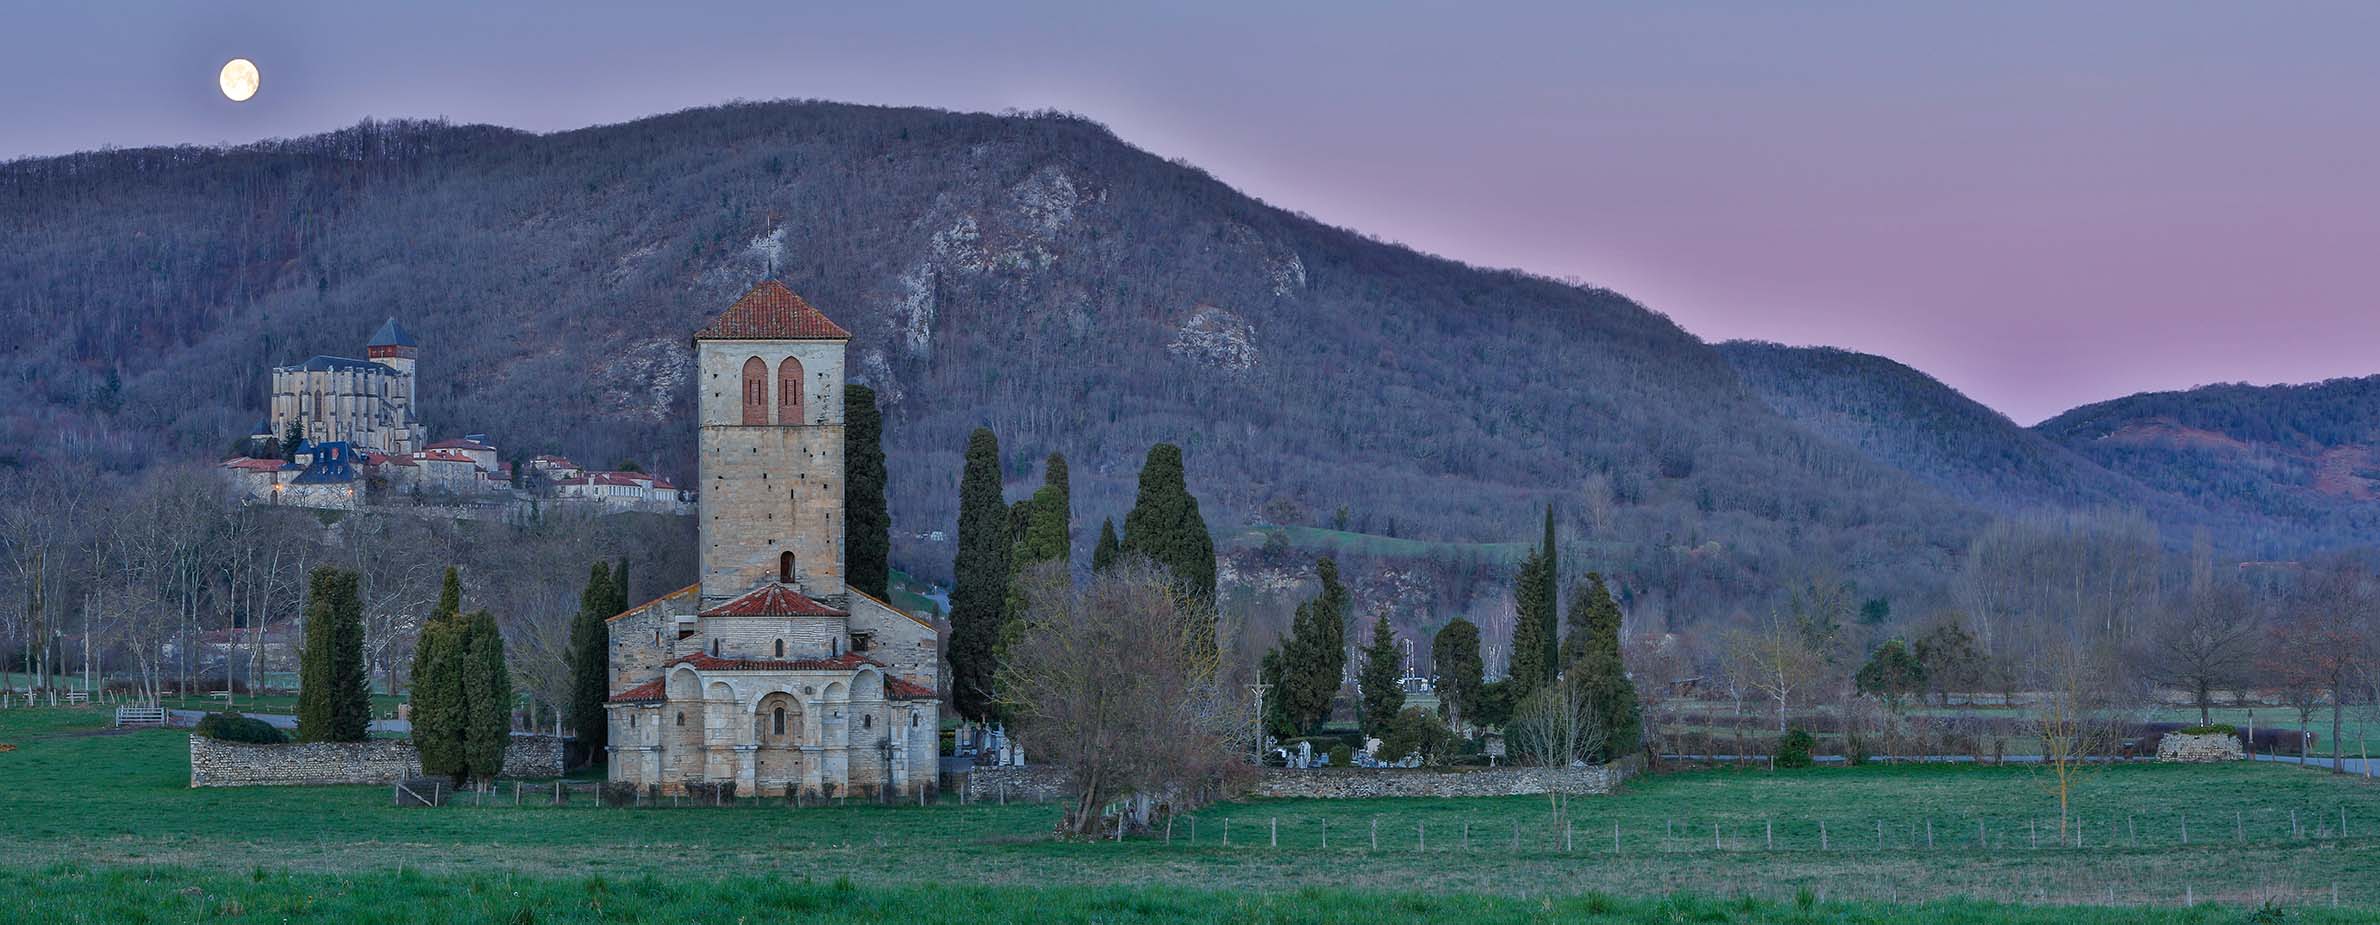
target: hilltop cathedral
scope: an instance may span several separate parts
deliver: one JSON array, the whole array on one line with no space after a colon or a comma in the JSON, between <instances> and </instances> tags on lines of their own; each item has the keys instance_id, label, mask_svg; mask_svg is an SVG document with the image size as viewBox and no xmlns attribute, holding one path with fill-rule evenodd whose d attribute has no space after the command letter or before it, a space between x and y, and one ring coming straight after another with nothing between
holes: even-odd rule
<instances>
[{"instance_id":1,"label":"hilltop cathedral","mask_svg":"<svg viewBox=\"0 0 2380 925\"><path fill-rule=\"evenodd\" d=\"M931 624L844 584L845 555L843 386L847 332L774 279L760 284L694 336L698 378L699 583L610 618L609 779L681 793L688 783L730 783L737 795L907 795L935 787L939 728L939 634Z\"/></svg>"}]
</instances>

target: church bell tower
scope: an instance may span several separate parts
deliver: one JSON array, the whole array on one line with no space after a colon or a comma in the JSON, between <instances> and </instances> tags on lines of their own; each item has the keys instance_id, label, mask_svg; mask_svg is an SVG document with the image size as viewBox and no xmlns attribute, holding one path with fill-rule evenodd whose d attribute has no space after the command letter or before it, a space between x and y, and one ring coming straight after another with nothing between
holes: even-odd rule
<instances>
[{"instance_id":1,"label":"church bell tower","mask_svg":"<svg viewBox=\"0 0 2380 925\"><path fill-rule=\"evenodd\" d=\"M699 453L698 460L700 593L703 607L715 606L770 582L782 582L813 598L838 601L845 595L844 440L843 386L848 333L778 281L763 281L694 335L699 379Z\"/></svg>"}]
</instances>

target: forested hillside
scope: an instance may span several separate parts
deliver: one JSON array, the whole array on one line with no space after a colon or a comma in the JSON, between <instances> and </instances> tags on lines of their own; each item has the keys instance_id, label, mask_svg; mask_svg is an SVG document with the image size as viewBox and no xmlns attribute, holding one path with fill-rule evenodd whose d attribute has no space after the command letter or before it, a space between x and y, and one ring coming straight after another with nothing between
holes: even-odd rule
<instances>
[{"instance_id":1,"label":"forested hillside","mask_svg":"<svg viewBox=\"0 0 2380 925\"><path fill-rule=\"evenodd\" d=\"M930 578L947 575L951 549L921 534L953 527L966 431L991 425L1019 482L1052 450L1072 459L1078 549L1128 504L1135 468L1151 442L1180 442L1208 521L1223 538L1331 536L1407 544L1383 558L1434 563L1439 576L1496 570L1483 545L1532 539L1542 505L1555 504L1574 564L1614 572L1633 612L1689 618L1770 609L1791 585L1821 575L1908 602L1940 601L1959 557L1995 513L2012 507L2141 506L2160 519L2197 512L2048 444L1908 370L1814 378L1748 345L1723 356L1661 316L1613 292L1441 260L1253 201L1191 166L1154 157L1080 117L986 115L813 103L735 104L550 135L430 123L370 123L328 135L240 147L107 151L0 165L0 319L13 334L0 357L0 463L29 470L71 459L120 470L167 458L213 459L261 416L270 367L317 353L352 353L383 318L398 317L421 341L421 408L435 436L484 431L505 448L692 474L690 332L758 280L774 274L852 331L852 374L884 397L897 563Z\"/></svg>"},{"instance_id":2,"label":"forested hillside","mask_svg":"<svg viewBox=\"0 0 2380 925\"><path fill-rule=\"evenodd\" d=\"M2292 536L2371 543L2380 533L2380 445L2380 375L2300 385L2262 386L2223 384L2173 392L2145 393L2076 408L2034 427L2043 436L2155 489L2191 497L2227 516L2257 523L2264 544L2286 551L2303 547L2288 541Z\"/></svg>"}]
</instances>

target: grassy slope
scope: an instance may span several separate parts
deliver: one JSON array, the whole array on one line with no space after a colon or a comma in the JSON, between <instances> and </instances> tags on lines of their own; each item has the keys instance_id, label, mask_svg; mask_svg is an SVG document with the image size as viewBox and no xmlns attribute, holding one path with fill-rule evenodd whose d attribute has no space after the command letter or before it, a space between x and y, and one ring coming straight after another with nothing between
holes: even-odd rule
<instances>
[{"instance_id":1,"label":"grassy slope","mask_svg":"<svg viewBox=\"0 0 2380 925\"><path fill-rule=\"evenodd\" d=\"M2122 767L2091 780L2076 804L2090 826L2085 849L2026 848L2024 824L2054 819L2054 806L2030 772L2013 769L1904 768L1791 773L1705 772L1639 780L1617 797L1578 801L1572 808L1577 850L1565 853L1543 798L1418 801L1257 801L1212 809L1199 817L1197 844L1181 826L1173 843L1061 844L1044 840L1055 810L1030 806L779 808L608 810L587 806L394 809L381 787L191 791L181 733L95 734L97 711L0 712L0 780L7 807L0 867L72 863L190 867L204 894L251 870L383 875L367 881L307 880L326 891L374 889L397 864L434 874L503 871L534 878L602 876L622 881L699 870L714 876L850 878L871 892L925 882L1001 888L1142 885L1265 892L1290 920L1334 904L1305 890L1421 891L1460 901L1428 900L1409 917L1426 920L1488 897L1574 896L1593 890L1648 897L1679 890L1786 900L1805 887L1824 900L1859 901L1975 897L1993 900L2071 902L2169 900L2184 891L2244 904L2264 890L2325 902L2334 881L2350 905L2380 907L2380 788L2283 767ZM2351 838L2289 836L2292 810L2318 836L2346 809ZM2106 845L2110 824L2136 823L2141 847ZM2193 845L2181 847L2174 807L2192 812ZM89 876L70 869L40 875L65 891ZM2232 842L2232 810L2245 814L2245 844ZM1979 818L1994 843L1979 850L1971 842ZM1188 894L1142 894L1158 910ZM1365 845L1372 819L1380 819L1381 849ZM1763 823L1774 820L1777 848L1765 849ZM577 889L533 880L542 896ZM1623 851L1609 850L1612 824L1622 827ZM1272 819L1281 825L1278 849L1264 839ZM1933 821L1936 848L1922 848L1926 821ZM1817 847L1819 822L1827 824L1829 847ZM1710 846L1715 821L1724 847Z\"/></svg>"}]
</instances>

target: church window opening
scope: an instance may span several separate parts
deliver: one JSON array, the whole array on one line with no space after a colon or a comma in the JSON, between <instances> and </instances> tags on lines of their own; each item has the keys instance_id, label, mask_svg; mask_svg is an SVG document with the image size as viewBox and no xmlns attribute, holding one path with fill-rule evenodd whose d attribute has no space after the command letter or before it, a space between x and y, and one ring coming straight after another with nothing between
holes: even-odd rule
<instances>
[{"instance_id":1,"label":"church window opening","mask_svg":"<svg viewBox=\"0 0 2380 925\"><path fill-rule=\"evenodd\" d=\"M794 573L795 557L793 552L785 551L780 553L779 562L779 582L787 584L794 583Z\"/></svg>"},{"instance_id":2,"label":"church window opening","mask_svg":"<svg viewBox=\"0 0 2380 925\"><path fill-rule=\"evenodd\" d=\"M712 656L717 657L721 655L721 647L720 640L715 638L711 640L711 652Z\"/></svg>"},{"instance_id":3,"label":"church window opening","mask_svg":"<svg viewBox=\"0 0 2380 925\"><path fill-rule=\"evenodd\" d=\"M787 357L779 365L778 424L800 424L803 405L802 366L797 358Z\"/></svg>"},{"instance_id":4,"label":"church window opening","mask_svg":"<svg viewBox=\"0 0 2380 925\"><path fill-rule=\"evenodd\" d=\"M785 734L786 728L786 713L783 707L778 707L773 710L772 723L772 734L781 736Z\"/></svg>"},{"instance_id":5,"label":"church window opening","mask_svg":"<svg viewBox=\"0 0 2380 925\"><path fill-rule=\"evenodd\" d=\"M872 729L872 715L863 715L863 729Z\"/></svg>"},{"instance_id":6,"label":"church window opening","mask_svg":"<svg viewBox=\"0 0 2380 925\"><path fill-rule=\"evenodd\" d=\"M920 723L919 713L913 712L910 714L911 724L911 728L918 728Z\"/></svg>"},{"instance_id":7,"label":"church window opening","mask_svg":"<svg viewBox=\"0 0 2380 925\"><path fill-rule=\"evenodd\" d=\"M774 641L774 657L781 658L784 656L784 643L782 639Z\"/></svg>"},{"instance_id":8,"label":"church window opening","mask_svg":"<svg viewBox=\"0 0 2380 925\"><path fill-rule=\"evenodd\" d=\"M675 718L675 724L680 727L684 727L686 716L682 710L676 713Z\"/></svg>"},{"instance_id":9,"label":"church window opening","mask_svg":"<svg viewBox=\"0 0 2380 925\"><path fill-rule=\"evenodd\" d=\"M743 386L741 423L747 425L768 424L767 364L758 357L747 358L742 371Z\"/></svg>"}]
</instances>

